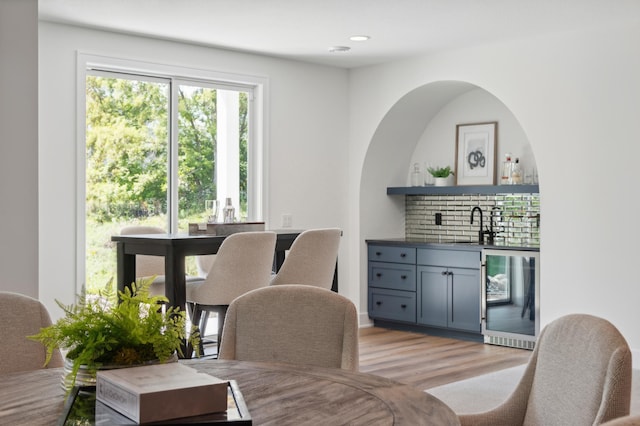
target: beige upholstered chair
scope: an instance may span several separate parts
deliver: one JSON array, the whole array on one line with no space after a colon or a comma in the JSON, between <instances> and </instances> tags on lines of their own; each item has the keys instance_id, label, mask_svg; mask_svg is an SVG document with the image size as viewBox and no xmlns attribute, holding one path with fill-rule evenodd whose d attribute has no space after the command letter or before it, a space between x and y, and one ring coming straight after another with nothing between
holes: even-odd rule
<instances>
[{"instance_id":1,"label":"beige upholstered chair","mask_svg":"<svg viewBox=\"0 0 640 426\"><path fill-rule=\"evenodd\" d=\"M356 308L350 300L336 293L312 286L304 285L278 285L254 290L234 300L229 307L227 314L218 358L249 361L282 362L344 369L357 371L359 363L358 348L358 328Z\"/></svg>"},{"instance_id":2,"label":"beige upholstered chair","mask_svg":"<svg viewBox=\"0 0 640 426\"><path fill-rule=\"evenodd\" d=\"M524 374L515 390L503 404L485 413L460 415L461 425L598 425L615 418L629 414L631 386L631 353L626 341L616 328L604 319L582 314L573 314L558 319L545 327L540 336Z\"/></svg>"},{"instance_id":3,"label":"beige upholstered chair","mask_svg":"<svg viewBox=\"0 0 640 426\"><path fill-rule=\"evenodd\" d=\"M336 228L329 228L325 229L315 229L304 231L295 239L279 271L272 280L271 285L290 284L302 284L331 289L336 265L341 234L341 230Z\"/></svg>"},{"instance_id":4,"label":"beige upholstered chair","mask_svg":"<svg viewBox=\"0 0 640 426\"><path fill-rule=\"evenodd\" d=\"M26 338L38 333L40 329L51 325L51 320L48 311L40 301L22 294L7 292L0 292L0 342L0 374L11 372L35 370L45 368L46 348L42 343ZM49 363L46 367L51 368L64 366L60 352L55 350Z\"/></svg>"},{"instance_id":5,"label":"beige upholstered chair","mask_svg":"<svg viewBox=\"0 0 640 426\"><path fill-rule=\"evenodd\" d=\"M233 234L225 238L219 249L209 272L203 282L186 283L186 298L190 311L193 324L199 324L202 337L205 335L206 321L210 312L216 312L218 316L218 344L221 337L226 309L233 299L253 289L267 286L269 284L275 249L276 233L268 231L261 232L244 232Z\"/></svg>"},{"instance_id":6,"label":"beige upholstered chair","mask_svg":"<svg viewBox=\"0 0 640 426\"><path fill-rule=\"evenodd\" d=\"M156 276L150 288L151 295L164 295L165 269L164 259L162 256L136 255L136 278L146 278ZM163 229L158 227L148 226L126 226L121 229L120 235L145 234L162 234L167 232Z\"/></svg>"},{"instance_id":7,"label":"beige upholstered chair","mask_svg":"<svg viewBox=\"0 0 640 426\"><path fill-rule=\"evenodd\" d=\"M200 256L195 256L195 260L198 276L204 279L208 274L215 259L216 255L198 255Z\"/></svg>"},{"instance_id":8,"label":"beige upholstered chair","mask_svg":"<svg viewBox=\"0 0 640 426\"><path fill-rule=\"evenodd\" d=\"M640 426L640 415L630 415L628 416L624 416L607 422L602 424L602 426Z\"/></svg>"},{"instance_id":9,"label":"beige upholstered chair","mask_svg":"<svg viewBox=\"0 0 640 426\"><path fill-rule=\"evenodd\" d=\"M165 269L164 260L163 256L138 255L136 257L136 277L148 277L156 275L159 276L164 275ZM120 233L121 235L144 234L163 234L167 232L163 229L158 227L148 226L126 226L121 229Z\"/></svg>"}]
</instances>

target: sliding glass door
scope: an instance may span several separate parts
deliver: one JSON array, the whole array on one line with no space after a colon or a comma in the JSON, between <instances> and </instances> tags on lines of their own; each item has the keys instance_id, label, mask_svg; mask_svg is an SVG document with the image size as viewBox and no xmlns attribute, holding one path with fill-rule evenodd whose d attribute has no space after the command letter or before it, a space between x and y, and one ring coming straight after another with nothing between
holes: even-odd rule
<instances>
[{"instance_id":1,"label":"sliding glass door","mask_svg":"<svg viewBox=\"0 0 640 426\"><path fill-rule=\"evenodd\" d=\"M251 188L249 176L257 166L251 163L251 112L252 88L211 81L192 81L170 77L161 77L93 69L87 71L86 82L85 176L85 285L88 293L93 293L116 275L115 255L110 240L111 235L118 234L124 226L139 225L160 227L167 232L187 232L189 223L206 221L208 214L205 207L205 201L230 198L237 211L236 220L259 220L253 207L250 194L258 188ZM196 271L191 263L187 268Z\"/></svg>"}]
</instances>

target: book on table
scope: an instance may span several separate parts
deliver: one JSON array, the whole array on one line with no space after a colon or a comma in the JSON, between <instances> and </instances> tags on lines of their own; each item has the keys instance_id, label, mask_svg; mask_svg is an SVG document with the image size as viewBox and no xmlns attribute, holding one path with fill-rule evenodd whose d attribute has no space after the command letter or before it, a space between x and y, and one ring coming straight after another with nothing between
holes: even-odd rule
<instances>
[{"instance_id":1,"label":"book on table","mask_svg":"<svg viewBox=\"0 0 640 426\"><path fill-rule=\"evenodd\" d=\"M164 364L98 371L96 386L96 399L138 423L146 423L225 411L227 407L227 382L178 363Z\"/></svg>"}]
</instances>

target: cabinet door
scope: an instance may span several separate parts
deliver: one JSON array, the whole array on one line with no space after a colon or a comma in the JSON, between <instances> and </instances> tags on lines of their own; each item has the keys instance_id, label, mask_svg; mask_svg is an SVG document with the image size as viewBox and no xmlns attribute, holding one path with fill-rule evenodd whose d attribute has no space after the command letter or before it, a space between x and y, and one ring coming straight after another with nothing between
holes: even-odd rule
<instances>
[{"instance_id":1,"label":"cabinet door","mask_svg":"<svg viewBox=\"0 0 640 426\"><path fill-rule=\"evenodd\" d=\"M447 327L448 321L448 277L446 268L426 266L419 266L418 271L417 318L417 322L421 324L442 327Z\"/></svg>"},{"instance_id":2,"label":"cabinet door","mask_svg":"<svg viewBox=\"0 0 640 426\"><path fill-rule=\"evenodd\" d=\"M451 328L479 333L481 331L480 308L480 274L479 270L473 269L449 268L450 304L449 309L448 326Z\"/></svg>"}]
</instances>

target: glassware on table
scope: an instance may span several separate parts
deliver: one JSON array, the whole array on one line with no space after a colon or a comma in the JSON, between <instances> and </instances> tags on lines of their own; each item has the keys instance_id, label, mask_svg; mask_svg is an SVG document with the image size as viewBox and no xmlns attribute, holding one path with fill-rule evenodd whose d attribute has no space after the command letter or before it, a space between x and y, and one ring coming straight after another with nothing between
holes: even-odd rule
<instances>
[{"instance_id":1,"label":"glassware on table","mask_svg":"<svg viewBox=\"0 0 640 426\"><path fill-rule=\"evenodd\" d=\"M206 200L205 203L205 208L208 215L207 220L208 223L215 223L217 222L219 207L219 201L217 200Z\"/></svg>"},{"instance_id":2,"label":"glassware on table","mask_svg":"<svg viewBox=\"0 0 640 426\"><path fill-rule=\"evenodd\" d=\"M235 222L235 209L232 204L232 200L229 196L227 199L226 197L226 204L223 209L223 219L224 223L231 223Z\"/></svg>"}]
</instances>

